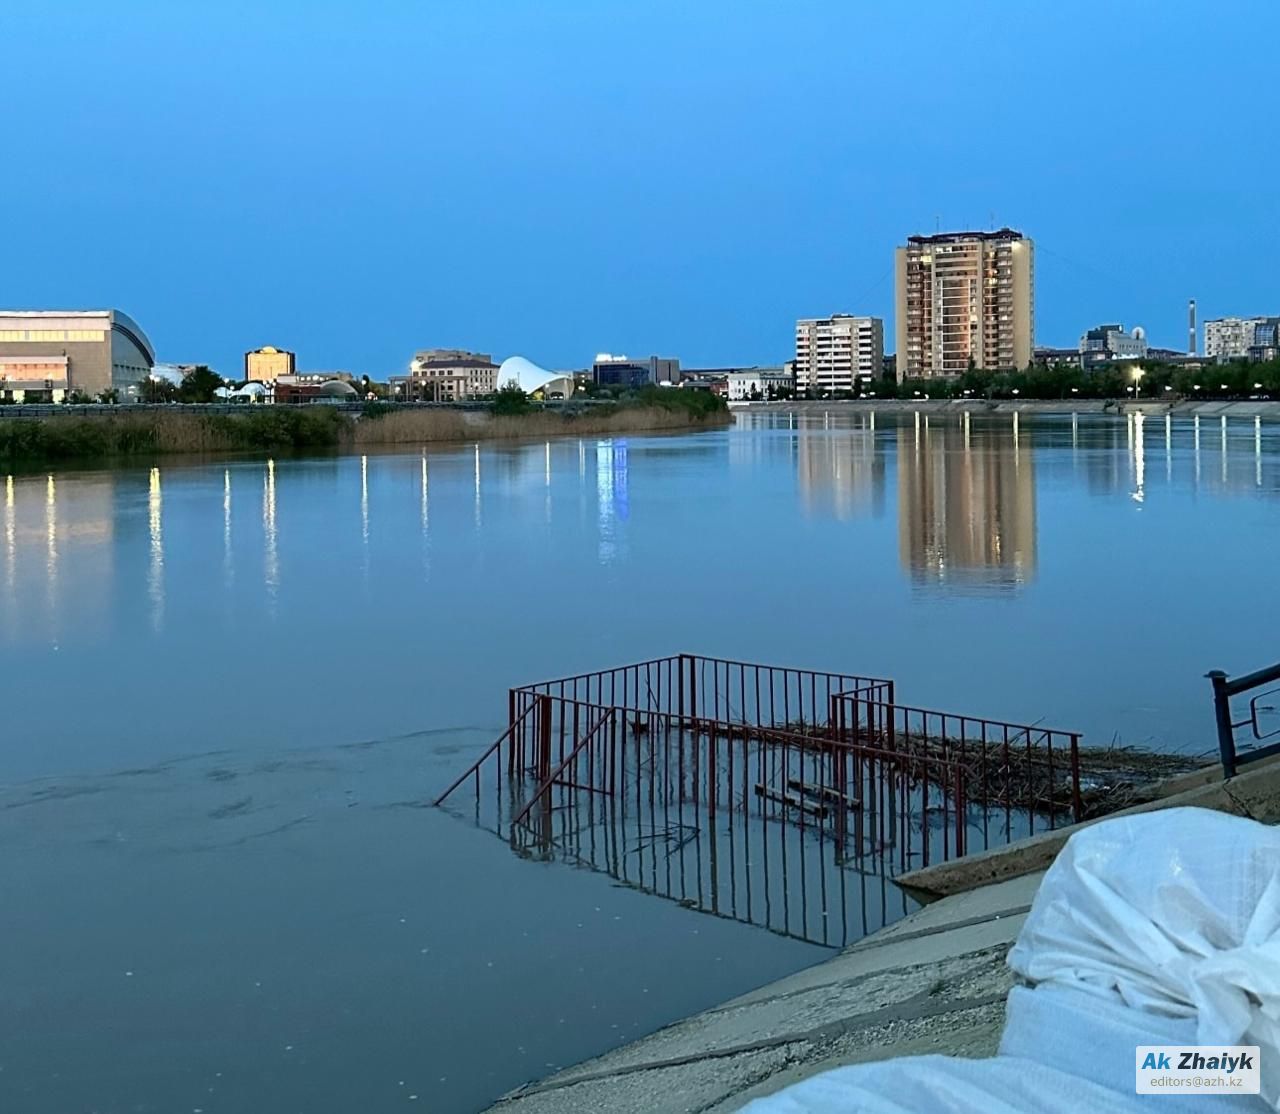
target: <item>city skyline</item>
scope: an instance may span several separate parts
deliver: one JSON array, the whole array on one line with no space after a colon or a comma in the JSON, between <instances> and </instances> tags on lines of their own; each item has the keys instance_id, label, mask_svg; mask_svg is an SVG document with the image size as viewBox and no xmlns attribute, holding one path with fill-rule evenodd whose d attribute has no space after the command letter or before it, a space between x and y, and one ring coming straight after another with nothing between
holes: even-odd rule
<instances>
[{"instance_id":1,"label":"city skyline","mask_svg":"<svg viewBox=\"0 0 1280 1114\"><path fill-rule=\"evenodd\" d=\"M544 367L582 367L596 350L674 353L690 366L781 362L797 319L846 311L893 320L893 251L908 235L1013 225L1036 240L1037 344L1067 344L1098 320L1142 324L1155 347L1184 348L1186 299L1196 297L1202 318L1271 312L1269 263L1280 240L1263 184L1280 156L1250 141L1266 124L1266 106L1249 92L1263 76L1262 62L1238 52L1238 21L1184 19L1191 7L1087 4L1059 11L992 2L973 12L933 4L922 40L919 13L818 4L747 15L728 5L539 5L391 3L360 12L329 4L280 3L231 20L223 9L176 11L139 0L106 10L74 0L0 16L12 60L11 117L24 171L1 182L10 277L0 301L13 307L119 305L149 325L164 358L234 369L249 346L278 343L300 351L306 365L387 375L424 344L523 354ZM1103 82L1075 81L1067 98L1055 86L1095 49L1100 26L1111 41L1141 45L1124 55L1124 97ZM1199 137L1212 134L1216 148L1253 151L1252 176L1221 186ZM804 60L815 24L829 42L858 41L858 66L811 66ZM1280 11L1248 5L1251 36L1280 30ZM943 94L966 127L950 129L930 109ZM821 145L822 172L792 173ZM1101 122L1120 147L1091 151ZM95 174L65 173L69 150ZM1020 95L993 98L992 73ZM280 41L269 68L247 64ZM999 70L976 48L999 43ZM55 64L63 81L40 80Z\"/></svg>"}]
</instances>

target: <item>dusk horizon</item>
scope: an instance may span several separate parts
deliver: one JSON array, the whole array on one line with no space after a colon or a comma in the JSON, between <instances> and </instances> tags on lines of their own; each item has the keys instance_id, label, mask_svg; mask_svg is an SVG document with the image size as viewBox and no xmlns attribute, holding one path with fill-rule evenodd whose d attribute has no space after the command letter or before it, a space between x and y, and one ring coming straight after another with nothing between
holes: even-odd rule
<instances>
[{"instance_id":1,"label":"dusk horizon","mask_svg":"<svg viewBox=\"0 0 1280 1114\"><path fill-rule=\"evenodd\" d=\"M1035 241L1035 343L1072 347L1083 331L1104 321L1143 326L1153 346L1185 349L1187 299L1196 298L1200 317L1275 313L1271 262L1280 240L1264 188L1280 158L1257 140L1272 107L1256 96L1267 63L1245 49L1280 30L1280 11L1260 4L1229 4L1207 22L1189 5L1085 4L1054 12L995 2L967 15L940 4L901 13L814 3L775 12L727 5L622 5L385 4L359 13L333 3L181 10L147 1L100 8L73 1L0 15L15 71L9 94L22 170L0 183L0 200L11 217L4 308L121 308L145 326L162 361L207 363L234 377L248 349L271 344L297 351L299 369L345 369L385 380L421 348L456 346L559 368L586 368L598 351L675 356L688 367L780 363L792 356L796 319L842 313L880 316L893 336L893 250L911 234L1011 226ZM1250 182L1232 167L1247 155Z\"/></svg>"}]
</instances>

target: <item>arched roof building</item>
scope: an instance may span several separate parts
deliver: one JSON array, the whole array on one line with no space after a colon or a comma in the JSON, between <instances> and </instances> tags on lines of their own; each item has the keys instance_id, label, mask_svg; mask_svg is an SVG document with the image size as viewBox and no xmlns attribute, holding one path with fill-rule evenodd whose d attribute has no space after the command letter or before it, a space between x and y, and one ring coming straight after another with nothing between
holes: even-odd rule
<instances>
[{"instance_id":1,"label":"arched roof building","mask_svg":"<svg viewBox=\"0 0 1280 1114\"><path fill-rule=\"evenodd\" d=\"M134 392L138 383L149 375L155 363L155 351L139 324L120 310L62 311L36 310L0 311L0 392L48 395L53 402L73 390L94 396L113 388L125 397Z\"/></svg>"},{"instance_id":2,"label":"arched roof building","mask_svg":"<svg viewBox=\"0 0 1280 1114\"><path fill-rule=\"evenodd\" d=\"M559 395L568 399L575 389L572 375L549 371L534 364L523 356L513 356L503 361L499 369L497 385L501 388L513 383L526 393L531 395L541 391L547 397Z\"/></svg>"}]
</instances>

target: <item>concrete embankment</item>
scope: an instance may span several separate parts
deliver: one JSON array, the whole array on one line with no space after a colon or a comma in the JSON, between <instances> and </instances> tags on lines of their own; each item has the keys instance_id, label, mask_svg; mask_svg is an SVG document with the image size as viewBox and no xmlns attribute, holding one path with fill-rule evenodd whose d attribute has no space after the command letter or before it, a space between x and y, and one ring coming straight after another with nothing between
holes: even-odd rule
<instances>
[{"instance_id":1,"label":"concrete embankment","mask_svg":"<svg viewBox=\"0 0 1280 1114\"><path fill-rule=\"evenodd\" d=\"M733 404L734 413L864 414L868 413L907 414L917 413L935 414L960 413L1006 415L1016 413L1023 415L1106 414L1119 417L1135 411L1152 416L1249 418L1260 417L1266 420L1280 420L1280 401L1184 401L1169 403L1156 400L1132 402L1095 399L1040 400L924 399L916 400L878 399L843 401L799 401L764 403Z\"/></svg>"},{"instance_id":2,"label":"concrete embankment","mask_svg":"<svg viewBox=\"0 0 1280 1114\"><path fill-rule=\"evenodd\" d=\"M1047 868L1074 828L1067 828L934 869L933 887L948 886L951 893L820 964L666 1028L646 1038L511 1093L490 1109L501 1114L561 1114L605 1110L615 1114L650 1114L655 1111L727 1114L749 1101L834 1067L901 1056L936 1053L976 1057L994 1055L1004 1024L1005 998L1014 981L1004 960L1022 925ZM1280 822L1280 761L1273 760L1223 783L1218 766L1167 781L1162 796L1129 812L1190 805L1217 809L1272 824ZM929 871L917 871L913 877L919 889L929 889Z\"/></svg>"}]
</instances>

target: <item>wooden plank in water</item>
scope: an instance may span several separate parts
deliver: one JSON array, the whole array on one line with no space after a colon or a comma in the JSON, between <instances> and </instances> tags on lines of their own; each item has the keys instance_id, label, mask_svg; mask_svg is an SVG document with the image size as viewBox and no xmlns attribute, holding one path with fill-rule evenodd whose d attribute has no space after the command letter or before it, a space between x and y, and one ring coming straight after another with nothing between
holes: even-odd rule
<instances>
[{"instance_id":1,"label":"wooden plank in water","mask_svg":"<svg viewBox=\"0 0 1280 1114\"><path fill-rule=\"evenodd\" d=\"M791 778L787 781L788 788L807 796L821 798L837 806L842 802L849 811L855 811L861 807L861 802L859 798L843 794L830 787L809 785L798 779Z\"/></svg>"},{"instance_id":2,"label":"wooden plank in water","mask_svg":"<svg viewBox=\"0 0 1280 1114\"><path fill-rule=\"evenodd\" d=\"M756 783L755 788L756 795L782 804L786 807L796 808L808 814L821 818L825 818L828 812L827 806L806 800L797 795L780 791L760 783Z\"/></svg>"}]
</instances>

